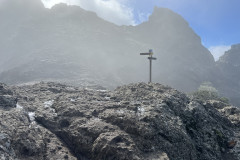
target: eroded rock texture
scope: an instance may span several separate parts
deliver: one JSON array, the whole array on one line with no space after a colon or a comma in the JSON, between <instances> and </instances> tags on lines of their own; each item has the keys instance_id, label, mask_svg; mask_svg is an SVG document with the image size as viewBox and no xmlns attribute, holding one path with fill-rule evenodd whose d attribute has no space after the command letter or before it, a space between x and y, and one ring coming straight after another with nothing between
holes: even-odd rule
<instances>
[{"instance_id":1,"label":"eroded rock texture","mask_svg":"<svg viewBox=\"0 0 240 160\"><path fill-rule=\"evenodd\" d=\"M10 97L17 97L16 106L6 111L1 105L0 114L0 154L3 159L69 159L90 160L107 159L111 160L115 159L122 160L152 160L156 159L165 160L218 160L239 159L239 109L216 101L201 103L192 100L182 93L169 87L158 84L152 84L138 83L119 87L113 91L84 89L53 83L40 83L35 85L12 87L7 87L11 92ZM1 91L1 96L7 93Z\"/></svg>"}]
</instances>

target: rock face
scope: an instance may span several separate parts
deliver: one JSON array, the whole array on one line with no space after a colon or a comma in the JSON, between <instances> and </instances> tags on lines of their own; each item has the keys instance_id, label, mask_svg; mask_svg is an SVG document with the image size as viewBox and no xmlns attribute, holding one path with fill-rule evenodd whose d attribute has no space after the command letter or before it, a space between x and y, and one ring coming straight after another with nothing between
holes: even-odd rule
<instances>
[{"instance_id":1,"label":"rock face","mask_svg":"<svg viewBox=\"0 0 240 160\"><path fill-rule=\"evenodd\" d=\"M24 160L47 159L67 159L76 160L75 156L72 156L68 148L52 133L43 127L35 123L34 119L30 117L34 114L31 112L27 113L19 108L15 108L8 111L0 111L0 117L1 121L0 128L0 160L14 160L19 159Z\"/></svg>"},{"instance_id":2,"label":"rock face","mask_svg":"<svg viewBox=\"0 0 240 160\"><path fill-rule=\"evenodd\" d=\"M238 160L240 155L239 148L239 111L238 109L219 102L210 102L200 103L192 100L182 93L169 87L158 84L152 84L138 83L119 87L113 91L84 89L53 83L41 83L32 85L11 87L10 90L18 100L17 107L9 110L0 109L0 156L6 159L77 159L82 160L95 159L144 160L148 159L173 160L177 159L194 160L229 160L229 156L233 160Z\"/></svg>"},{"instance_id":3,"label":"rock face","mask_svg":"<svg viewBox=\"0 0 240 160\"><path fill-rule=\"evenodd\" d=\"M16 97L13 96L13 92L5 85L0 83L0 108L5 110L9 110L8 109L16 107L17 100Z\"/></svg>"},{"instance_id":4,"label":"rock face","mask_svg":"<svg viewBox=\"0 0 240 160\"><path fill-rule=\"evenodd\" d=\"M34 117L35 113L22 107L21 105L17 103L16 97L13 95L13 91L9 89L6 85L0 83L0 146L0 160L14 160L19 159L24 160L47 159L67 159L76 160L75 156L72 156L69 150L55 135L45 128L37 124Z\"/></svg>"},{"instance_id":5,"label":"rock face","mask_svg":"<svg viewBox=\"0 0 240 160\"><path fill-rule=\"evenodd\" d=\"M226 159L240 159L240 124L240 109L237 107L229 106L223 103L216 101L209 101L208 103L219 111L222 115L227 117L231 122L235 126L237 126L233 129L234 131L234 135L235 139L231 138L233 139L227 143L228 147L231 147L232 144L234 144L234 148L229 151L229 153L225 154L224 157ZM237 155L233 157L232 156L232 155L230 154Z\"/></svg>"},{"instance_id":6,"label":"rock face","mask_svg":"<svg viewBox=\"0 0 240 160\"><path fill-rule=\"evenodd\" d=\"M240 94L240 44L234 44L236 45L232 45L230 50L225 52L225 54L221 57L220 58L218 62L217 60L217 66L219 70L219 72L222 78L217 80L216 83L219 86L217 86L222 94L227 97L229 97L232 103L237 106L240 106L240 98L239 100Z\"/></svg>"},{"instance_id":7,"label":"rock face","mask_svg":"<svg viewBox=\"0 0 240 160\"><path fill-rule=\"evenodd\" d=\"M150 16L149 21L137 26L118 26L100 19L96 14L84 10L76 6L68 6L64 4L59 4L50 9L44 8L40 0L2 0L3 5L0 5L0 18L2 23L0 25L0 81L9 84L15 84L45 80L66 82L79 85L90 86L100 84L105 87L114 88L118 85L131 82L148 81L148 63L147 58L139 55L140 52L145 52L152 48L158 60L153 63L153 78L155 82L159 82L170 85L183 91L194 91L204 81L211 81L210 76L214 67L214 60L209 51L201 45L201 40L189 26L187 22L179 15L165 8L155 8L153 14Z\"/></svg>"}]
</instances>

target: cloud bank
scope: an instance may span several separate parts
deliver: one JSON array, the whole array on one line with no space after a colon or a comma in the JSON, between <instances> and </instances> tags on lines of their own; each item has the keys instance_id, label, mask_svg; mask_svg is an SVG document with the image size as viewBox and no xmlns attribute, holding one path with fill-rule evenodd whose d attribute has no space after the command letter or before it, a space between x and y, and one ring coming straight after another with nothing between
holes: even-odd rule
<instances>
[{"instance_id":1,"label":"cloud bank","mask_svg":"<svg viewBox=\"0 0 240 160\"><path fill-rule=\"evenodd\" d=\"M134 17L132 9L128 7L125 5L123 4L127 1L125 0L42 0L46 8L50 8L56 4L59 3L65 3L69 5L77 5L86 10L96 12L97 15L102 18L118 25L135 25Z\"/></svg>"},{"instance_id":2,"label":"cloud bank","mask_svg":"<svg viewBox=\"0 0 240 160\"><path fill-rule=\"evenodd\" d=\"M219 58L220 57L226 52L224 51L228 51L231 47L232 46L221 45L223 46L213 46L209 48L209 50L214 57L214 58L216 62Z\"/></svg>"}]
</instances>

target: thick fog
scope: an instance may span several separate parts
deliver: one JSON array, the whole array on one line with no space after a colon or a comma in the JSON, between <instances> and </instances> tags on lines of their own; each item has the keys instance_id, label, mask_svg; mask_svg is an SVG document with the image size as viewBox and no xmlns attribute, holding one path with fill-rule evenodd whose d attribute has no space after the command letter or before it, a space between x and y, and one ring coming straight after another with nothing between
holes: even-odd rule
<instances>
[{"instance_id":1,"label":"thick fog","mask_svg":"<svg viewBox=\"0 0 240 160\"><path fill-rule=\"evenodd\" d=\"M185 20L179 15L167 9L161 8L155 8L148 21L136 26L119 26L99 18L95 13L84 10L76 6L68 6L65 4L60 4L56 5L50 9L44 7L41 0L1 0L0 7L0 57L0 81L10 84L18 84L42 80L66 82L77 85L99 85L111 89L123 84L134 82L148 82L149 77L149 62L146 56L140 56L140 52L146 52L152 48L154 52L154 57L158 58L153 63L153 82L163 83L184 91L189 92L197 89L202 82L207 81L213 82L215 78L212 74L217 72L216 65L213 57L207 49L202 46L200 37L196 35Z\"/></svg>"}]
</instances>

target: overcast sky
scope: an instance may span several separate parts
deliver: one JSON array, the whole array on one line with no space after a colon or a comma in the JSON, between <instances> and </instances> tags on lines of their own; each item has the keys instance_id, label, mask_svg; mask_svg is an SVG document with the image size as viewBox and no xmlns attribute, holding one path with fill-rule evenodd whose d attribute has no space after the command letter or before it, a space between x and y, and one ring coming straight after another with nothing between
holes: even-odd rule
<instances>
[{"instance_id":1,"label":"overcast sky","mask_svg":"<svg viewBox=\"0 0 240 160\"><path fill-rule=\"evenodd\" d=\"M229 49L232 44L240 43L240 0L41 0L44 2L45 6L49 8L53 6L54 4L62 2L72 5L79 5L84 9L96 12L99 16L107 20L119 25L136 25L144 21L147 21L149 15L152 13L154 6L169 8L170 9L184 17L188 22L195 32L200 36L202 40L202 44L210 50L213 54L216 59L225 52L224 51Z\"/></svg>"}]
</instances>

